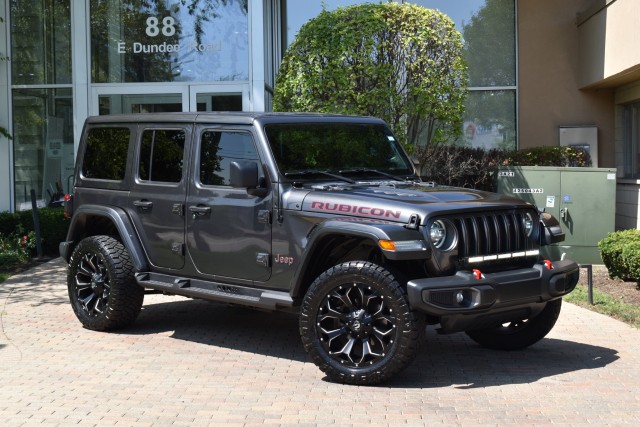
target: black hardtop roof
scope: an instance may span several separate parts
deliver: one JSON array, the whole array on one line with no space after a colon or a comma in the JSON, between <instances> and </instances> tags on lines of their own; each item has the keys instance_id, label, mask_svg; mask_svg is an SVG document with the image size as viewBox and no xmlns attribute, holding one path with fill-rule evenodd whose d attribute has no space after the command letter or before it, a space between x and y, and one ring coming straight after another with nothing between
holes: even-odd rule
<instances>
[{"instance_id":1,"label":"black hardtop roof","mask_svg":"<svg viewBox=\"0 0 640 427\"><path fill-rule=\"evenodd\" d=\"M264 112L176 112L172 113L146 113L92 116L87 118L87 123L96 124L139 123L204 123L245 124L250 125L257 121L264 124L271 123L282 123L303 122L307 123L318 122L332 122L383 123L383 121L373 117L349 115L314 113L265 112Z\"/></svg>"}]
</instances>

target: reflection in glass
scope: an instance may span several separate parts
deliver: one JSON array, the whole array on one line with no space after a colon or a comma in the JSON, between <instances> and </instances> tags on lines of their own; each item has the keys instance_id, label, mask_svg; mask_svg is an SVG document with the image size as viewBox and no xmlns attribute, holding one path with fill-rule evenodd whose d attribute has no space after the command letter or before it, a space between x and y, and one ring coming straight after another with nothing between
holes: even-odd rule
<instances>
[{"instance_id":1,"label":"reflection in glass","mask_svg":"<svg viewBox=\"0 0 640 427\"><path fill-rule=\"evenodd\" d=\"M91 0L91 73L93 83L200 81L229 81L248 80L249 49L248 42L248 0L173 0L157 1L135 0Z\"/></svg>"},{"instance_id":2,"label":"reflection in glass","mask_svg":"<svg viewBox=\"0 0 640 427\"><path fill-rule=\"evenodd\" d=\"M182 112L182 98L181 94L133 94L123 95L116 94L112 95L101 95L99 98L99 115L119 114L140 113Z\"/></svg>"},{"instance_id":3,"label":"reflection in glass","mask_svg":"<svg viewBox=\"0 0 640 427\"><path fill-rule=\"evenodd\" d=\"M197 93L197 111L242 111L242 94L233 94L229 93L225 94L201 93Z\"/></svg>"},{"instance_id":4,"label":"reflection in glass","mask_svg":"<svg viewBox=\"0 0 640 427\"><path fill-rule=\"evenodd\" d=\"M71 43L70 0L33 0L31 1L10 1L11 25L11 59L12 83L16 85L39 84L71 84Z\"/></svg>"},{"instance_id":5,"label":"reflection in glass","mask_svg":"<svg viewBox=\"0 0 640 427\"><path fill-rule=\"evenodd\" d=\"M414 0L411 2L430 8L439 10L449 16L454 22L458 30L462 33L465 45L465 57L469 66L469 86L474 87L499 86L512 86L516 85L515 10L515 0Z\"/></svg>"},{"instance_id":6,"label":"reflection in glass","mask_svg":"<svg viewBox=\"0 0 640 427\"><path fill-rule=\"evenodd\" d=\"M498 148L511 150L516 149L516 112L515 90L501 90L499 91L473 91L469 93L466 103L466 108L463 128L464 132L463 136L464 144L475 148L480 147L487 149Z\"/></svg>"},{"instance_id":7,"label":"reflection in glass","mask_svg":"<svg viewBox=\"0 0 640 427\"><path fill-rule=\"evenodd\" d=\"M514 86L516 82L515 13L514 0L487 0L485 5L474 14L469 22L463 26L463 37L465 41L465 58L468 62L470 86Z\"/></svg>"},{"instance_id":8,"label":"reflection in glass","mask_svg":"<svg viewBox=\"0 0 640 427\"><path fill-rule=\"evenodd\" d=\"M125 178L127 156L131 133L129 128L109 127L103 128L95 128L91 129L87 137L87 142L85 150L81 173L84 178L120 181ZM110 159L106 163L104 159Z\"/></svg>"},{"instance_id":9,"label":"reflection in glass","mask_svg":"<svg viewBox=\"0 0 640 427\"><path fill-rule=\"evenodd\" d=\"M42 200L47 204L60 194L68 191L74 168L73 119L71 89L14 89L12 93L13 115L13 135L16 209L31 209L30 196L31 189L35 190L37 199Z\"/></svg>"}]
</instances>

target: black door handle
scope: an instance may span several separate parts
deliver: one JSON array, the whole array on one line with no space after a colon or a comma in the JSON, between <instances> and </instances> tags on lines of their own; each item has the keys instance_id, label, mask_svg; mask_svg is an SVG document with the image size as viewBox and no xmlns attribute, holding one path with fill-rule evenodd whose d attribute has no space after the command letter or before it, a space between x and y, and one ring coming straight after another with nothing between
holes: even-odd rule
<instances>
[{"instance_id":1,"label":"black door handle","mask_svg":"<svg viewBox=\"0 0 640 427\"><path fill-rule=\"evenodd\" d=\"M190 206L189 209L193 214L195 218L195 216L199 216L206 215L211 213L211 207L207 206L201 206L197 205L199 206Z\"/></svg>"},{"instance_id":2,"label":"black door handle","mask_svg":"<svg viewBox=\"0 0 640 427\"><path fill-rule=\"evenodd\" d=\"M142 209L148 209L152 207L153 206L153 202L145 200L138 200L133 202L133 205Z\"/></svg>"}]
</instances>

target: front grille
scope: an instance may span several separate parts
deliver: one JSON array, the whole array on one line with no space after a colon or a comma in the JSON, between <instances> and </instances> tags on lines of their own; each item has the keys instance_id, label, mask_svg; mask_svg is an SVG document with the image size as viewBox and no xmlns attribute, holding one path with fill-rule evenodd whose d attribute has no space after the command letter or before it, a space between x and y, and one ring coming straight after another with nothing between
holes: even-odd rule
<instances>
[{"instance_id":1,"label":"front grille","mask_svg":"<svg viewBox=\"0 0 640 427\"><path fill-rule=\"evenodd\" d=\"M460 258L464 258L524 251L531 248L531 239L527 237L524 225L525 211L510 211L498 213L481 213L462 215L451 218L458 233L458 254Z\"/></svg>"}]
</instances>

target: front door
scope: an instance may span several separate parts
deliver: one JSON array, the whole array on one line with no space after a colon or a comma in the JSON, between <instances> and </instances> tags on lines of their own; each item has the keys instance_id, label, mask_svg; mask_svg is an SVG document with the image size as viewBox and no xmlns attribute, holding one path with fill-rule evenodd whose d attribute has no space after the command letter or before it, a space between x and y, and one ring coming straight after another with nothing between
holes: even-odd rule
<instances>
[{"instance_id":1,"label":"front door","mask_svg":"<svg viewBox=\"0 0 640 427\"><path fill-rule=\"evenodd\" d=\"M195 162L189 184L189 193L186 206L187 242L187 251L198 271L212 276L253 281L266 281L270 278L271 226L272 194L263 197L251 196L246 189L232 188L229 184L229 163L236 160L260 162L250 129L236 128L222 128L218 126L203 126L196 129Z\"/></svg>"}]
</instances>

